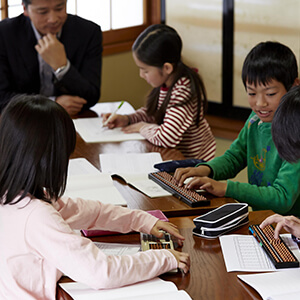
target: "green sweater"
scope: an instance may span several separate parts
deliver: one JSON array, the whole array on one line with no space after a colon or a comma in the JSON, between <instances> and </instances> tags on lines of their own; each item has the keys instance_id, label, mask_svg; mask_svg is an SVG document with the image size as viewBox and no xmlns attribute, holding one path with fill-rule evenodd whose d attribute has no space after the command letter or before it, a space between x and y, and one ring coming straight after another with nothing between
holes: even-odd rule
<instances>
[{"instance_id":1,"label":"green sweater","mask_svg":"<svg viewBox=\"0 0 300 300\"><path fill-rule=\"evenodd\" d=\"M271 130L271 123L262 123L255 113L252 113L247 120L238 137L232 144L228 150L222 156L218 157L207 163L213 171L212 178L216 180L222 180L233 178L243 169L248 166L248 183L235 182L227 180L227 188L225 196L233 198L241 202L248 203L255 210L264 210L269 209L281 214L292 214L300 217L300 162L291 164L285 161L280 158L272 139Z\"/></svg>"}]
</instances>

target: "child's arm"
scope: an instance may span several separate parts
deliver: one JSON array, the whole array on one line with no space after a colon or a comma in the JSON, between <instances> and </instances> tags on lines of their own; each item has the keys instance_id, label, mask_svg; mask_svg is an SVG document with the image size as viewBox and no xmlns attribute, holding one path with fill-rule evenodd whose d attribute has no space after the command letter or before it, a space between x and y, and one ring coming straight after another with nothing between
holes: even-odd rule
<instances>
[{"instance_id":1,"label":"child's arm","mask_svg":"<svg viewBox=\"0 0 300 300\"><path fill-rule=\"evenodd\" d=\"M191 103L189 100L191 96L191 92L188 79L183 80L181 79L174 87L169 104L164 117L163 123L160 125L156 124L155 119L152 117L148 116L145 108L139 110L134 114L129 115L131 125L132 123L145 122L141 128L139 128L139 132L154 145L161 146L167 148L173 148L181 142L183 135L194 122L196 111L195 103ZM136 130L137 129L132 127L125 130ZM206 127L202 129L205 131Z\"/></svg>"},{"instance_id":2,"label":"child's arm","mask_svg":"<svg viewBox=\"0 0 300 300\"><path fill-rule=\"evenodd\" d=\"M256 210L270 209L277 213L284 214L292 214L299 215L300 207L300 191L298 184L300 181L300 162L292 164L283 161L281 168L277 171L275 180L263 186L259 186L255 184L235 182L228 180L227 183L226 197L231 197L241 202L246 202Z\"/></svg>"},{"instance_id":3,"label":"child's arm","mask_svg":"<svg viewBox=\"0 0 300 300\"><path fill-rule=\"evenodd\" d=\"M132 231L135 231L154 234L155 236L161 237L160 229L165 230L178 239L179 246L183 244L184 237L179 232L176 226L169 222L163 222L146 212L139 210L133 210L109 204L105 204L95 201L84 200L79 198L73 199L64 197L64 198L58 200L54 205L63 218L69 225L72 229L103 229L125 233Z\"/></svg>"},{"instance_id":4,"label":"child's arm","mask_svg":"<svg viewBox=\"0 0 300 300\"><path fill-rule=\"evenodd\" d=\"M152 278L178 267L182 267L184 271L188 271L190 262L188 254L181 254L176 251L160 250L153 250L140 252L134 255L115 256L107 255L100 251L91 240L82 237L74 233L58 212L50 205L43 204L31 214L24 230L25 234L24 237L30 250L38 259L31 264L43 261L43 276L50 280L57 280L62 273L68 276L72 279L86 284L96 289L111 288L119 287Z\"/></svg>"}]
</instances>

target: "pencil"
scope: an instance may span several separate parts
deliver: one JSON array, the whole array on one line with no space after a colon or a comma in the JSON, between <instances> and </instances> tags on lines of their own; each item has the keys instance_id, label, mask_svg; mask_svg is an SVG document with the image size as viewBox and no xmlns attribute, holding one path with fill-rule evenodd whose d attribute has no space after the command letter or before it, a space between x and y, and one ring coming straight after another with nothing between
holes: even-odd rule
<instances>
[{"instance_id":1,"label":"pencil","mask_svg":"<svg viewBox=\"0 0 300 300\"><path fill-rule=\"evenodd\" d=\"M115 116L118 111L122 106L124 102L123 100L116 109L108 118L103 124L103 126L107 126L108 122L110 121L113 116Z\"/></svg>"}]
</instances>

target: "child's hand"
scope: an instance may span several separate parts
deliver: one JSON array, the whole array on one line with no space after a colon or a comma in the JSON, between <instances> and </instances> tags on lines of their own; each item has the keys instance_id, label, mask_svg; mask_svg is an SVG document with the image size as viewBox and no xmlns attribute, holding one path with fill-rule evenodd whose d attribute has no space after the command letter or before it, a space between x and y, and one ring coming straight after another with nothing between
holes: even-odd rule
<instances>
[{"instance_id":1,"label":"child's hand","mask_svg":"<svg viewBox=\"0 0 300 300\"><path fill-rule=\"evenodd\" d=\"M178 263L178 268L182 269L184 273L187 273L189 271L190 267L190 257L188 253L180 252L172 249L168 249L175 257Z\"/></svg>"},{"instance_id":2,"label":"child's hand","mask_svg":"<svg viewBox=\"0 0 300 300\"><path fill-rule=\"evenodd\" d=\"M139 123L135 123L127 126L122 129L123 132L128 133L139 133L141 128L148 123L144 122L137 122Z\"/></svg>"},{"instance_id":3,"label":"child's hand","mask_svg":"<svg viewBox=\"0 0 300 300\"><path fill-rule=\"evenodd\" d=\"M153 227L150 232L153 236L154 235L159 238L163 237L163 233L159 231L162 230L163 230L169 233L178 239L178 245L181 246L183 245L183 240L185 239L179 232L176 225L173 224L169 222L160 221L159 219Z\"/></svg>"},{"instance_id":4,"label":"child's hand","mask_svg":"<svg viewBox=\"0 0 300 300\"><path fill-rule=\"evenodd\" d=\"M262 228L262 229L268 225L275 223L277 223L276 227L274 231L274 237L277 239L279 237L279 233L282 228L289 232L296 237L300 238L300 219L294 216L284 216L277 214L275 214L267 218L260 224L260 228Z\"/></svg>"},{"instance_id":5,"label":"child's hand","mask_svg":"<svg viewBox=\"0 0 300 300\"><path fill-rule=\"evenodd\" d=\"M107 128L112 129L116 127L123 127L128 125L129 121L129 117L126 115L121 115L115 114L117 115L112 116L108 123L105 125L104 125L105 123L111 115L111 113L107 113L101 115L103 119L103 125L109 127Z\"/></svg>"},{"instance_id":6,"label":"child's hand","mask_svg":"<svg viewBox=\"0 0 300 300\"><path fill-rule=\"evenodd\" d=\"M185 187L189 189L202 189L218 197L224 197L226 192L227 186L227 182L223 182L217 181L207 177L194 177Z\"/></svg>"},{"instance_id":7,"label":"child's hand","mask_svg":"<svg viewBox=\"0 0 300 300\"><path fill-rule=\"evenodd\" d=\"M196 176L209 176L211 170L208 166L202 165L197 167L177 168L173 176L177 183L180 187L184 185L184 181L188 178Z\"/></svg>"}]
</instances>

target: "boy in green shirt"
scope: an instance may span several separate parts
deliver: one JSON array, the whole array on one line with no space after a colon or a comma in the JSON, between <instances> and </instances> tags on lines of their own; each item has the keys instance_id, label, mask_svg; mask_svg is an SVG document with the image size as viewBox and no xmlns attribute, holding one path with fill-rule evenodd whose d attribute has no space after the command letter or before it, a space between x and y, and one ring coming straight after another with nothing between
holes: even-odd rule
<instances>
[{"instance_id":1,"label":"boy in green shirt","mask_svg":"<svg viewBox=\"0 0 300 300\"><path fill-rule=\"evenodd\" d=\"M299 83L297 62L294 54L288 47L276 42L265 42L259 44L252 49L245 59L242 71L242 78L248 97L248 101L252 110L253 110L237 138L223 155L193 168L176 169L174 176L180 186L188 177L194 177L185 187L190 188L201 188L218 197L231 197L239 201L248 203L254 210L269 209L282 214L292 213L300 215L300 190L297 185L300 180L300 162L292 164L280 158L272 139L271 130L272 119L281 99L292 86ZM248 183L234 182L230 180L223 182L219 181L235 177L246 165L248 169Z\"/></svg>"}]
</instances>

